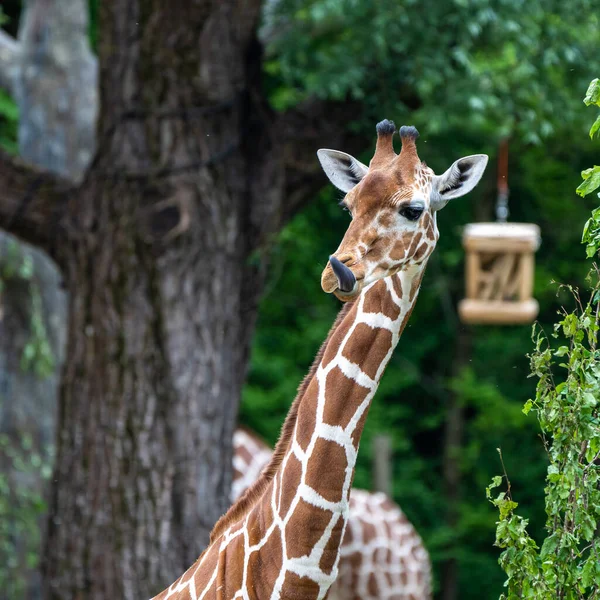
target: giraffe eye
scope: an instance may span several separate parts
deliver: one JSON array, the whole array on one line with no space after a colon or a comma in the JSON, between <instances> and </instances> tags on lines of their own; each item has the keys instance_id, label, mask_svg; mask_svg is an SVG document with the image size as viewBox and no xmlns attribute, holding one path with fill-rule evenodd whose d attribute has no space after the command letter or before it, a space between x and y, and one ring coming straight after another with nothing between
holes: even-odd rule
<instances>
[{"instance_id":1,"label":"giraffe eye","mask_svg":"<svg viewBox=\"0 0 600 600\"><path fill-rule=\"evenodd\" d=\"M412 207L408 206L403 208L399 211L401 215L411 221L417 221L423 213L423 207Z\"/></svg>"}]
</instances>

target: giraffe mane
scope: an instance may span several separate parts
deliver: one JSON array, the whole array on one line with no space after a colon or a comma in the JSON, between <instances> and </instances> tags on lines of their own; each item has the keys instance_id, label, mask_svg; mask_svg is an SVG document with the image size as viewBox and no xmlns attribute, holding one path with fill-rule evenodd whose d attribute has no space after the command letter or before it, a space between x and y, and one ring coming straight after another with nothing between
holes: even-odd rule
<instances>
[{"instance_id":1,"label":"giraffe mane","mask_svg":"<svg viewBox=\"0 0 600 600\"><path fill-rule=\"evenodd\" d=\"M258 478L240 497L216 523L210 536L211 545L229 526L243 518L254 506L264 493L277 472L289 447L292 436L297 419L299 405L310 383L315 375L329 341L336 330L355 302L350 301L345 303L336 318L325 340L322 344L307 374L302 381L282 427L281 432L270 461L262 471Z\"/></svg>"}]
</instances>

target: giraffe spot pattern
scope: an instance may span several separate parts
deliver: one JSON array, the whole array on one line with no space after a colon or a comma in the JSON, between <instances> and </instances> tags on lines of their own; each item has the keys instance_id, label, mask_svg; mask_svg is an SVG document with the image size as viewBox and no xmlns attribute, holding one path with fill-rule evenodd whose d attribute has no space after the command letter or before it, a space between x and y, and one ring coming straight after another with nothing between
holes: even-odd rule
<instances>
[{"instance_id":1,"label":"giraffe spot pattern","mask_svg":"<svg viewBox=\"0 0 600 600\"><path fill-rule=\"evenodd\" d=\"M407 251L406 244L404 239L399 239L393 246L389 253L389 258L395 262L398 262L404 259L407 255Z\"/></svg>"}]
</instances>

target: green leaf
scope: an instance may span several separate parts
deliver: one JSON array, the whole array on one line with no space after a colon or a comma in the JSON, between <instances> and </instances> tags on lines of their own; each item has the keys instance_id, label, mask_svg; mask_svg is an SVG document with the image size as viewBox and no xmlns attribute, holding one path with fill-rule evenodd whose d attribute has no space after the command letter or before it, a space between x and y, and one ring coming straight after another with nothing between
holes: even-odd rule
<instances>
[{"instance_id":1,"label":"green leaf","mask_svg":"<svg viewBox=\"0 0 600 600\"><path fill-rule=\"evenodd\" d=\"M597 577L597 574L600 570L598 562L592 554L588 559L584 565L581 572L581 582L584 588L584 591L594 583Z\"/></svg>"},{"instance_id":2,"label":"green leaf","mask_svg":"<svg viewBox=\"0 0 600 600\"><path fill-rule=\"evenodd\" d=\"M502 482L502 477L500 476L495 476L492 478L492 482L486 489L486 497L491 500L492 494L492 490L500 486Z\"/></svg>"},{"instance_id":3,"label":"green leaf","mask_svg":"<svg viewBox=\"0 0 600 600\"><path fill-rule=\"evenodd\" d=\"M10 121L17 122L19 115L18 107L12 98L8 94L2 90L0 90L0 115Z\"/></svg>"},{"instance_id":4,"label":"green leaf","mask_svg":"<svg viewBox=\"0 0 600 600\"><path fill-rule=\"evenodd\" d=\"M592 168L587 169L581 173L582 177L584 180L578 187L576 191L579 195L583 197L592 192L600 186L600 166L595 166Z\"/></svg>"},{"instance_id":5,"label":"green leaf","mask_svg":"<svg viewBox=\"0 0 600 600\"><path fill-rule=\"evenodd\" d=\"M600 128L600 115L598 115L590 130L589 135L592 140L597 133Z\"/></svg>"},{"instance_id":6,"label":"green leaf","mask_svg":"<svg viewBox=\"0 0 600 600\"><path fill-rule=\"evenodd\" d=\"M594 407L597 405L597 401L594 395L590 392L584 392L582 396L583 402L585 406Z\"/></svg>"},{"instance_id":7,"label":"green leaf","mask_svg":"<svg viewBox=\"0 0 600 600\"><path fill-rule=\"evenodd\" d=\"M555 533L545 539L540 552L540 558L545 561L549 554L554 553L560 541L560 535Z\"/></svg>"},{"instance_id":8,"label":"green leaf","mask_svg":"<svg viewBox=\"0 0 600 600\"><path fill-rule=\"evenodd\" d=\"M600 79L596 78L590 82L590 83L584 99L584 103L589 106L589 105L594 104L600 106Z\"/></svg>"}]
</instances>

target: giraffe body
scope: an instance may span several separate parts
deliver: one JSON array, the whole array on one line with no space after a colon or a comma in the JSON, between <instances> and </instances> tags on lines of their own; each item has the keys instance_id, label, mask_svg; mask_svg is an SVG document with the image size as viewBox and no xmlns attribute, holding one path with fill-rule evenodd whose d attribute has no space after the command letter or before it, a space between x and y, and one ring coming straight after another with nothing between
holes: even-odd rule
<instances>
[{"instance_id":1,"label":"giraffe body","mask_svg":"<svg viewBox=\"0 0 600 600\"><path fill-rule=\"evenodd\" d=\"M329 179L347 194L344 200L353 218L341 244L322 274L321 287L346 302L290 409L271 461L257 480L214 526L209 547L177 581L157 596L155 600L281 600L324 600L337 577L341 545L348 519L351 487L360 439L369 408L384 371L415 304L425 267L438 237L436 212L450 200L472 189L482 174L488 159L481 154L457 160L442 176L436 176L417 156L415 141L419 134L414 127L401 127L402 151L396 156L393 147L394 124L386 120L377 125L377 148L369 168L347 154L321 149L318 155Z\"/></svg>"},{"instance_id":2,"label":"giraffe body","mask_svg":"<svg viewBox=\"0 0 600 600\"><path fill-rule=\"evenodd\" d=\"M349 511L347 525L340 549L339 574L328 595L328 600L428 600L431 596L431 566L429 556L418 533L399 507L384 494L352 488L349 497ZM237 429L234 434L234 478L231 497L233 503L251 485L271 458L271 449L254 434L245 429Z\"/></svg>"}]
</instances>

